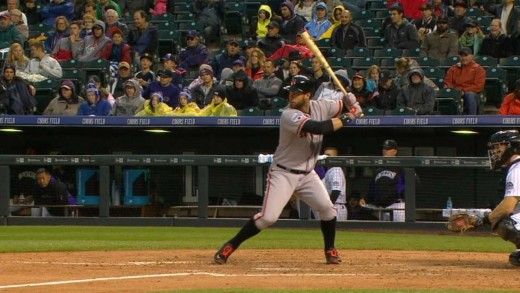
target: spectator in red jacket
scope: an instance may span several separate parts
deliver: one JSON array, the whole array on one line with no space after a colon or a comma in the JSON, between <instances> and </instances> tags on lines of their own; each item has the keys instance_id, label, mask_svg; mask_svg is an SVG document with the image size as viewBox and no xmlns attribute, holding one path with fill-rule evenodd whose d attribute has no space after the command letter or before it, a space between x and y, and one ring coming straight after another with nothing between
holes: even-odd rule
<instances>
[{"instance_id":1,"label":"spectator in red jacket","mask_svg":"<svg viewBox=\"0 0 520 293\"><path fill-rule=\"evenodd\" d=\"M415 19L419 19L423 17L420 7L425 4L429 3L429 1L427 0L388 0L387 3L387 8L391 8L395 3L400 3L402 6L404 11L404 15L409 19L411 20Z\"/></svg>"},{"instance_id":2,"label":"spectator in red jacket","mask_svg":"<svg viewBox=\"0 0 520 293\"><path fill-rule=\"evenodd\" d=\"M516 81L516 86L513 92L505 96L505 97L499 110L499 115L520 115L520 79Z\"/></svg>"}]
</instances>

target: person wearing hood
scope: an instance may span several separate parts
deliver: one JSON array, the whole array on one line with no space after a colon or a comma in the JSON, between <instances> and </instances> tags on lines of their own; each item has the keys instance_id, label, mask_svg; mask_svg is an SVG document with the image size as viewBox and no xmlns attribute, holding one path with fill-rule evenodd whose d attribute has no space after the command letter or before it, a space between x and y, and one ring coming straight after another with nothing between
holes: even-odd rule
<instances>
[{"instance_id":1,"label":"person wearing hood","mask_svg":"<svg viewBox=\"0 0 520 293\"><path fill-rule=\"evenodd\" d=\"M188 92L184 91L179 94L179 105L173 110L171 114L173 115L186 116L196 116L200 113L201 109L198 107L197 103L193 102L191 96Z\"/></svg>"},{"instance_id":2,"label":"person wearing hood","mask_svg":"<svg viewBox=\"0 0 520 293\"><path fill-rule=\"evenodd\" d=\"M322 38L322 36L332 25L328 18L328 13L326 3L320 2L314 5L313 12L313 19L304 26L304 29L308 31L310 35L314 40L318 40Z\"/></svg>"},{"instance_id":3,"label":"person wearing hood","mask_svg":"<svg viewBox=\"0 0 520 293\"><path fill-rule=\"evenodd\" d=\"M324 99L331 100L342 100L345 95L343 93L340 88L336 85L332 79L328 82L323 82L318 89L312 98L314 100L320 100ZM346 70L341 69L334 72L336 76L341 83L344 88L348 89L351 83ZM348 108L355 108L357 112L362 113L362 109L356 99L355 95L350 92L349 91L346 99L352 104Z\"/></svg>"},{"instance_id":4,"label":"person wearing hood","mask_svg":"<svg viewBox=\"0 0 520 293\"><path fill-rule=\"evenodd\" d=\"M433 88L424 82L424 75L421 69L412 69L408 76L409 84L403 87L399 93L397 99L397 107L403 107L408 108L415 111L417 115L429 115L433 113L434 106L435 102L435 93Z\"/></svg>"},{"instance_id":5,"label":"person wearing hood","mask_svg":"<svg viewBox=\"0 0 520 293\"><path fill-rule=\"evenodd\" d=\"M109 115L112 108L110 104L107 100L101 98L101 94L97 88L94 81L89 81L86 91L86 100L80 106L78 110L78 114L76 115L83 116L105 116Z\"/></svg>"},{"instance_id":6,"label":"person wearing hood","mask_svg":"<svg viewBox=\"0 0 520 293\"><path fill-rule=\"evenodd\" d=\"M132 78L126 81L124 85L125 93L124 95L117 98L114 104L110 113L111 116L134 116L144 108L145 99L141 96L142 88L137 80Z\"/></svg>"},{"instance_id":7,"label":"person wearing hood","mask_svg":"<svg viewBox=\"0 0 520 293\"><path fill-rule=\"evenodd\" d=\"M299 0L295 1L291 1L295 4L294 8L294 12L295 14L303 17L306 21L310 21L313 19L314 13L314 8L318 1L314 0Z\"/></svg>"},{"instance_id":8,"label":"person wearing hood","mask_svg":"<svg viewBox=\"0 0 520 293\"><path fill-rule=\"evenodd\" d=\"M54 48L51 53L54 58L59 61L69 61L73 59L77 59L81 55L83 51L84 40L80 36L80 31L82 25L80 21L72 21L69 27L70 31L70 35L68 37L64 37L59 40Z\"/></svg>"},{"instance_id":9,"label":"person wearing hood","mask_svg":"<svg viewBox=\"0 0 520 293\"><path fill-rule=\"evenodd\" d=\"M253 40L257 40L263 38L267 35L268 30L268 26L271 21L272 11L270 5L262 4L259 8L257 17L251 22L250 27L249 34Z\"/></svg>"},{"instance_id":10,"label":"person wearing hood","mask_svg":"<svg viewBox=\"0 0 520 293\"><path fill-rule=\"evenodd\" d=\"M357 24L352 21L352 13L348 10L343 10L341 13L341 22L332 33L331 42L331 46L343 50L350 50L356 47L367 47L366 42L365 34L363 28Z\"/></svg>"},{"instance_id":11,"label":"person wearing hood","mask_svg":"<svg viewBox=\"0 0 520 293\"><path fill-rule=\"evenodd\" d=\"M341 23L341 17L342 13L345 9L343 5L339 5L335 7L334 7L332 11L331 19L332 25L326 32L322 34L321 39L327 39L332 37L332 34L335 28L339 26Z\"/></svg>"},{"instance_id":12,"label":"person wearing hood","mask_svg":"<svg viewBox=\"0 0 520 293\"><path fill-rule=\"evenodd\" d=\"M210 104L205 107L201 110L200 116L223 117L236 117L237 113L236 109L230 104L227 101L227 90L224 86L220 85L213 90L213 97Z\"/></svg>"},{"instance_id":13,"label":"person wearing hood","mask_svg":"<svg viewBox=\"0 0 520 293\"><path fill-rule=\"evenodd\" d=\"M145 101L143 110L139 111L135 116L167 116L172 114L173 110L170 106L164 103L163 96L161 92L155 92L151 94L150 99Z\"/></svg>"},{"instance_id":14,"label":"person wearing hood","mask_svg":"<svg viewBox=\"0 0 520 293\"><path fill-rule=\"evenodd\" d=\"M420 41L418 33L416 27L412 24L405 18L402 6L398 5L393 5L389 10L390 12L391 24L387 25L385 29L384 37L386 42L386 46L390 48L403 49L412 49L420 47Z\"/></svg>"},{"instance_id":15,"label":"person wearing hood","mask_svg":"<svg viewBox=\"0 0 520 293\"><path fill-rule=\"evenodd\" d=\"M151 98L152 93L160 92L162 94L162 98L165 104L166 104L173 108L179 104L179 98L180 88L176 85L172 84L173 74L171 70L159 70L158 75L161 79L152 82L143 90L142 96L146 99Z\"/></svg>"},{"instance_id":16,"label":"person wearing hood","mask_svg":"<svg viewBox=\"0 0 520 293\"><path fill-rule=\"evenodd\" d=\"M52 100L47 106L42 115L65 116L73 116L77 115L79 107L85 100L80 96L78 96L74 83L70 80L63 80L59 88L58 92L58 96Z\"/></svg>"},{"instance_id":17,"label":"person wearing hood","mask_svg":"<svg viewBox=\"0 0 520 293\"><path fill-rule=\"evenodd\" d=\"M105 36L105 23L99 20L93 25L92 31L92 35L85 37L84 42L84 48L81 56L77 59L81 62L87 62L92 61L98 59L102 59L109 60L111 53L109 50L111 49L112 40Z\"/></svg>"},{"instance_id":18,"label":"person wearing hood","mask_svg":"<svg viewBox=\"0 0 520 293\"><path fill-rule=\"evenodd\" d=\"M196 102L201 109L210 103L213 97L213 92L218 84L217 80L214 76L213 70L211 66L206 64L200 65L199 77L192 82L188 88L191 92L193 101Z\"/></svg>"},{"instance_id":19,"label":"person wearing hood","mask_svg":"<svg viewBox=\"0 0 520 293\"><path fill-rule=\"evenodd\" d=\"M306 23L306 22L302 17L295 14L294 9L294 4L289 0L287 0L282 3L280 8L282 17L281 24L280 29L281 27L280 33L283 38L287 44L296 44L296 37L299 32L302 31Z\"/></svg>"},{"instance_id":20,"label":"person wearing hood","mask_svg":"<svg viewBox=\"0 0 520 293\"><path fill-rule=\"evenodd\" d=\"M228 95L228 103L232 105L235 109L240 110L251 107L258 107L258 94L255 88L251 86L252 82L244 70L239 70L233 74L233 86L227 89Z\"/></svg>"},{"instance_id":21,"label":"person wearing hood","mask_svg":"<svg viewBox=\"0 0 520 293\"><path fill-rule=\"evenodd\" d=\"M3 74L0 78L0 113L4 114L23 115L27 115L32 114L37 103L35 99L31 94L27 85L22 78L16 76L16 68L12 65L6 65L3 70Z\"/></svg>"},{"instance_id":22,"label":"person wearing hood","mask_svg":"<svg viewBox=\"0 0 520 293\"><path fill-rule=\"evenodd\" d=\"M278 22L273 20L267 26L268 31L266 36L258 41L258 48L262 50L267 58L269 57L285 45L283 38L280 34L280 26Z\"/></svg>"},{"instance_id":23,"label":"person wearing hood","mask_svg":"<svg viewBox=\"0 0 520 293\"><path fill-rule=\"evenodd\" d=\"M369 91L367 88L367 82L365 77L359 72L357 72L352 79L352 82L351 91L356 97L356 99L359 103L362 108L373 106L372 105L373 92Z\"/></svg>"}]
</instances>

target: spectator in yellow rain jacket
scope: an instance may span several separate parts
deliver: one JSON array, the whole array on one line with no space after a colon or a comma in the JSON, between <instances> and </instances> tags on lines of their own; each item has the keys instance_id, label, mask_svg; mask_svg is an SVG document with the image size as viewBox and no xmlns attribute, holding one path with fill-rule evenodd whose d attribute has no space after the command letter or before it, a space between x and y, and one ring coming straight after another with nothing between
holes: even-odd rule
<instances>
[{"instance_id":1,"label":"spectator in yellow rain jacket","mask_svg":"<svg viewBox=\"0 0 520 293\"><path fill-rule=\"evenodd\" d=\"M334 6L333 12L331 18L331 20L333 24L326 32L321 35L320 39L324 39L331 38L333 30L340 25L341 25L341 15L343 11L345 9L343 5L339 5L335 7Z\"/></svg>"},{"instance_id":2,"label":"spectator in yellow rain jacket","mask_svg":"<svg viewBox=\"0 0 520 293\"><path fill-rule=\"evenodd\" d=\"M197 104L198 103L193 102L191 96L188 92L181 92L179 95L179 102L180 104L173 110L172 115L187 116L195 116L200 114L198 113L202 111L200 109Z\"/></svg>"},{"instance_id":3,"label":"spectator in yellow rain jacket","mask_svg":"<svg viewBox=\"0 0 520 293\"><path fill-rule=\"evenodd\" d=\"M201 110L200 116L237 116L237 112L235 108L227 102L227 94L225 86L220 85L215 88L213 95L212 102Z\"/></svg>"},{"instance_id":4,"label":"spectator in yellow rain jacket","mask_svg":"<svg viewBox=\"0 0 520 293\"><path fill-rule=\"evenodd\" d=\"M167 116L172 114L173 110L170 106L163 102L163 97L161 92L155 92L151 95L150 99L145 101L144 105L144 109L137 113L136 116Z\"/></svg>"}]
</instances>

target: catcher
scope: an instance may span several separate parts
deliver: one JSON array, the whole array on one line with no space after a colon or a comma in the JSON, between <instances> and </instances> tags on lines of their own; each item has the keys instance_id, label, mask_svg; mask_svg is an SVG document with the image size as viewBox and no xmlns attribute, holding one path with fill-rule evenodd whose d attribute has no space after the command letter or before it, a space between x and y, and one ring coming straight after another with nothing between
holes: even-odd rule
<instances>
[{"instance_id":1,"label":"catcher","mask_svg":"<svg viewBox=\"0 0 520 293\"><path fill-rule=\"evenodd\" d=\"M461 232L488 224L492 226L493 232L497 234L503 239L512 242L518 248L509 255L509 262L513 265L520 266L520 207L519 203L520 199L520 133L516 130L507 130L497 132L491 136L488 142L488 154L492 171L502 168L506 172L505 189L505 194L503 199L491 213L486 213L482 218L464 213L452 215L447 224L448 229Z\"/></svg>"}]
</instances>

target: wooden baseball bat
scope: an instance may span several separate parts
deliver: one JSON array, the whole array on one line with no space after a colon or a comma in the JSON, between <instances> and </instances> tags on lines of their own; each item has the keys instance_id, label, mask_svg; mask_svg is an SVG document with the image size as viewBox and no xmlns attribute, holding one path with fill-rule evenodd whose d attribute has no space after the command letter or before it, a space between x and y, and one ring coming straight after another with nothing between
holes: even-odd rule
<instances>
[{"instance_id":1,"label":"wooden baseball bat","mask_svg":"<svg viewBox=\"0 0 520 293\"><path fill-rule=\"evenodd\" d=\"M328 62L307 31L305 31L301 33L301 37L305 43L308 48L313 52L315 57L321 62L325 70L329 75L338 88L342 91L344 95L348 95L346 90L341 83L330 66Z\"/></svg>"}]
</instances>

